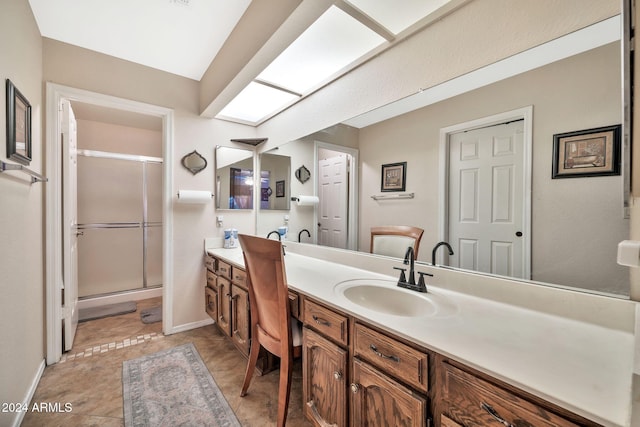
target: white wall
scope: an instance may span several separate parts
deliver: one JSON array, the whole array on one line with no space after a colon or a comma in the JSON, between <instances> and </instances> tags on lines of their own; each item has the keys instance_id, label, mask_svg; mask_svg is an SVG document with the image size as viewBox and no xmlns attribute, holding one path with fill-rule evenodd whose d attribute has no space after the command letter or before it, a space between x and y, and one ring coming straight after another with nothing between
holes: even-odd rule
<instances>
[{"instance_id":1,"label":"white wall","mask_svg":"<svg viewBox=\"0 0 640 427\"><path fill-rule=\"evenodd\" d=\"M44 265L43 251L44 245L43 222L44 203L43 196L46 183L30 184L29 176L15 172L0 173L0 195L2 207L0 213L0 322L3 326L0 331L0 403L25 402L34 380L39 377L39 372L44 366ZM0 159L7 161L4 136L6 127L5 79L9 78L32 105L32 139L33 159L29 168L45 175L42 140L43 106L42 83L42 40L27 0L16 1L2 1L0 17L0 75L2 79L0 110L0 131L3 136L0 145ZM0 425L12 425L20 414L1 411L0 416Z\"/></svg>"}]
</instances>

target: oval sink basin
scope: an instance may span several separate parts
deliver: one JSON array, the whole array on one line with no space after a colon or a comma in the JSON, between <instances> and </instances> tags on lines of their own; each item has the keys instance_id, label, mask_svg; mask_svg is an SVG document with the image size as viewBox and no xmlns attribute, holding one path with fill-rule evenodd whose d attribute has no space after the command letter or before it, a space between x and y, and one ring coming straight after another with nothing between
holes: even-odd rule
<instances>
[{"instance_id":1,"label":"oval sink basin","mask_svg":"<svg viewBox=\"0 0 640 427\"><path fill-rule=\"evenodd\" d=\"M397 287L393 281L374 279L359 279L340 282L335 287L335 291L353 303L370 310L385 314L408 317L430 317L450 314L455 311L455 307L443 297L432 293L422 293Z\"/></svg>"}]
</instances>

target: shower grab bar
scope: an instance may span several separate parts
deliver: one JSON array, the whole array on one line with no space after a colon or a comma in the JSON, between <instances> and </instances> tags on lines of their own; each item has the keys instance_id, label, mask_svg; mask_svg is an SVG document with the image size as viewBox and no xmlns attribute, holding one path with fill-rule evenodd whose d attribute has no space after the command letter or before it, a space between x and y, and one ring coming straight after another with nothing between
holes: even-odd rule
<instances>
[{"instance_id":1,"label":"shower grab bar","mask_svg":"<svg viewBox=\"0 0 640 427\"><path fill-rule=\"evenodd\" d=\"M31 183L40 182L47 182L49 178L47 178L24 166L19 164L8 163L4 161L0 160L0 172L6 172L4 171L15 170L20 171L27 174L31 176Z\"/></svg>"},{"instance_id":2,"label":"shower grab bar","mask_svg":"<svg viewBox=\"0 0 640 427\"><path fill-rule=\"evenodd\" d=\"M77 230L96 229L133 229L142 227L142 223L138 222L124 222L122 223L95 223L81 224L77 224Z\"/></svg>"}]
</instances>

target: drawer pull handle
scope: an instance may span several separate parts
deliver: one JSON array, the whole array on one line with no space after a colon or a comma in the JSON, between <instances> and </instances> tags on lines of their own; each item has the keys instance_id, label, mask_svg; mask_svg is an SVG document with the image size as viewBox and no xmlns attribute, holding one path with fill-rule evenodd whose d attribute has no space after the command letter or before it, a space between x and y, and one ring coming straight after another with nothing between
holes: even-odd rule
<instances>
[{"instance_id":1,"label":"drawer pull handle","mask_svg":"<svg viewBox=\"0 0 640 427\"><path fill-rule=\"evenodd\" d=\"M377 347L373 344L370 344L370 349L378 356L384 359L389 360L390 360L396 363L400 363L400 358L396 356L392 355L386 355L378 351Z\"/></svg>"},{"instance_id":2,"label":"drawer pull handle","mask_svg":"<svg viewBox=\"0 0 640 427\"><path fill-rule=\"evenodd\" d=\"M360 385L356 383L352 383L350 387L353 394L357 394L359 392L360 386Z\"/></svg>"},{"instance_id":3,"label":"drawer pull handle","mask_svg":"<svg viewBox=\"0 0 640 427\"><path fill-rule=\"evenodd\" d=\"M328 321L315 315L312 315L313 320L317 323L323 326L330 327L331 325L332 324Z\"/></svg>"},{"instance_id":4,"label":"drawer pull handle","mask_svg":"<svg viewBox=\"0 0 640 427\"><path fill-rule=\"evenodd\" d=\"M488 413L497 421L507 427L514 427L513 425L502 418L493 407L486 403L482 402L480 406L483 409Z\"/></svg>"},{"instance_id":5,"label":"drawer pull handle","mask_svg":"<svg viewBox=\"0 0 640 427\"><path fill-rule=\"evenodd\" d=\"M305 404L311 409L312 415L315 421L322 427L338 427L338 425L334 423L335 424L330 424L323 419L319 413L316 406L314 401L311 400Z\"/></svg>"},{"instance_id":6,"label":"drawer pull handle","mask_svg":"<svg viewBox=\"0 0 640 427\"><path fill-rule=\"evenodd\" d=\"M336 380L341 380L343 376L342 372L340 371L334 371L333 375Z\"/></svg>"}]
</instances>

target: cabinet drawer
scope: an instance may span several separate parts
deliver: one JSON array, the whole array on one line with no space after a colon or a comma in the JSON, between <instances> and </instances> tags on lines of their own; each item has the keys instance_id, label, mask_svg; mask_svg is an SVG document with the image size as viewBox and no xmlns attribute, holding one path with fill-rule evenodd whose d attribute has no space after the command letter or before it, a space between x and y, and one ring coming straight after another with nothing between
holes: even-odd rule
<instances>
[{"instance_id":1,"label":"cabinet drawer","mask_svg":"<svg viewBox=\"0 0 640 427\"><path fill-rule=\"evenodd\" d=\"M243 270L237 267L233 267L232 270L232 282L246 289L247 285L246 284L246 272Z\"/></svg>"},{"instance_id":2,"label":"cabinet drawer","mask_svg":"<svg viewBox=\"0 0 640 427\"><path fill-rule=\"evenodd\" d=\"M440 422L441 427L464 427L460 424L459 424L452 420L448 417L444 415L441 415Z\"/></svg>"},{"instance_id":3,"label":"cabinet drawer","mask_svg":"<svg viewBox=\"0 0 640 427\"><path fill-rule=\"evenodd\" d=\"M448 414L449 418L463 426L490 425L497 425L501 422L505 425L547 427L576 427L577 425L555 414L504 389L494 385L467 372L461 370L443 361L441 365L443 372L443 394L442 399L445 403L443 412Z\"/></svg>"},{"instance_id":4,"label":"cabinet drawer","mask_svg":"<svg viewBox=\"0 0 640 427\"><path fill-rule=\"evenodd\" d=\"M346 316L337 313L325 307L315 303L305 298L303 307L304 311L303 318L303 323L307 325L328 337L343 345L347 345L348 341L348 320Z\"/></svg>"},{"instance_id":5,"label":"cabinet drawer","mask_svg":"<svg viewBox=\"0 0 640 427\"><path fill-rule=\"evenodd\" d=\"M208 255L205 255L204 258L205 267L209 270L212 271L216 271L215 264L216 259Z\"/></svg>"},{"instance_id":6,"label":"cabinet drawer","mask_svg":"<svg viewBox=\"0 0 640 427\"><path fill-rule=\"evenodd\" d=\"M299 320L300 320L299 298L298 294L294 292L290 291L288 292L290 311L291 316Z\"/></svg>"},{"instance_id":7,"label":"cabinet drawer","mask_svg":"<svg viewBox=\"0 0 640 427\"><path fill-rule=\"evenodd\" d=\"M225 262L218 260L217 262L217 266L216 273L219 275L224 277L228 279L231 279L231 265Z\"/></svg>"},{"instance_id":8,"label":"cabinet drawer","mask_svg":"<svg viewBox=\"0 0 640 427\"><path fill-rule=\"evenodd\" d=\"M378 368L420 390L426 392L428 388L428 355L361 324L356 324L354 332L354 355L369 362Z\"/></svg>"},{"instance_id":9,"label":"cabinet drawer","mask_svg":"<svg viewBox=\"0 0 640 427\"><path fill-rule=\"evenodd\" d=\"M217 277L214 272L208 269L207 268L206 275L206 280L207 286L213 289L217 288L216 287L216 279Z\"/></svg>"}]
</instances>

